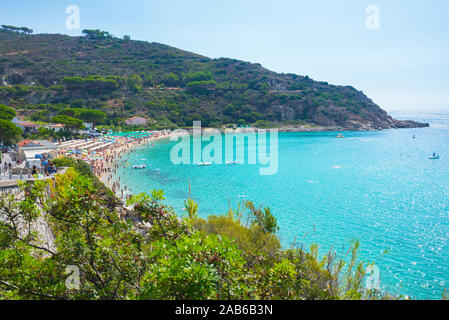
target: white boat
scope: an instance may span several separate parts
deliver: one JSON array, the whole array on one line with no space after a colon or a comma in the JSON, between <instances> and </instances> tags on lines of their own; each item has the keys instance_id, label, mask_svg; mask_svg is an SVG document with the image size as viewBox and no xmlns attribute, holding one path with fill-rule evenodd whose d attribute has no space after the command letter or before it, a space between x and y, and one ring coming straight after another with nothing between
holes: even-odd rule
<instances>
[{"instance_id":1,"label":"white boat","mask_svg":"<svg viewBox=\"0 0 449 320\"><path fill-rule=\"evenodd\" d=\"M203 163L198 163L199 166L209 166L213 164L210 162L201 162Z\"/></svg>"},{"instance_id":2,"label":"white boat","mask_svg":"<svg viewBox=\"0 0 449 320\"><path fill-rule=\"evenodd\" d=\"M338 133L337 138L344 138L344 135L343 134L339 134Z\"/></svg>"},{"instance_id":3,"label":"white boat","mask_svg":"<svg viewBox=\"0 0 449 320\"><path fill-rule=\"evenodd\" d=\"M142 165L134 165L132 168L136 170L142 169L146 169L146 164Z\"/></svg>"},{"instance_id":4,"label":"white boat","mask_svg":"<svg viewBox=\"0 0 449 320\"><path fill-rule=\"evenodd\" d=\"M428 158L432 160L436 160L440 159L440 156L438 154L434 153L431 157Z\"/></svg>"},{"instance_id":5,"label":"white boat","mask_svg":"<svg viewBox=\"0 0 449 320\"><path fill-rule=\"evenodd\" d=\"M229 165L239 164L239 162L237 161L227 161L226 164Z\"/></svg>"}]
</instances>

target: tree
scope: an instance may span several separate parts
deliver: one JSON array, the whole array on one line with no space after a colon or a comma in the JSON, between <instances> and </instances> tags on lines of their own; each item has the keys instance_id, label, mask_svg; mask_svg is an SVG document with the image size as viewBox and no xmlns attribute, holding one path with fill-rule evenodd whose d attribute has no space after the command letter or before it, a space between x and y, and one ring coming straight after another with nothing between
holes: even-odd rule
<instances>
[{"instance_id":1,"label":"tree","mask_svg":"<svg viewBox=\"0 0 449 320\"><path fill-rule=\"evenodd\" d=\"M68 107L66 108L65 108L60 111L59 110L59 115L65 115L70 117L77 118L79 117L83 110L84 109L78 108L72 108Z\"/></svg>"},{"instance_id":2,"label":"tree","mask_svg":"<svg viewBox=\"0 0 449 320\"><path fill-rule=\"evenodd\" d=\"M142 79L139 75L135 74L130 74L127 79L127 84L129 88L132 88L134 86L138 86L140 88L141 85L143 80Z\"/></svg>"},{"instance_id":3,"label":"tree","mask_svg":"<svg viewBox=\"0 0 449 320\"><path fill-rule=\"evenodd\" d=\"M111 40L113 36L108 32L99 30L98 29L94 30L86 29L81 32L88 38L89 38L93 40Z\"/></svg>"},{"instance_id":4,"label":"tree","mask_svg":"<svg viewBox=\"0 0 449 320\"><path fill-rule=\"evenodd\" d=\"M75 76L73 77L68 77L61 79L62 84L65 85L68 90L78 90L83 89L84 81L83 77Z\"/></svg>"},{"instance_id":5,"label":"tree","mask_svg":"<svg viewBox=\"0 0 449 320\"><path fill-rule=\"evenodd\" d=\"M185 84L196 81L208 81L212 80L212 75L210 71L199 71L197 72L193 72L184 74L183 76L183 80Z\"/></svg>"},{"instance_id":6,"label":"tree","mask_svg":"<svg viewBox=\"0 0 449 320\"><path fill-rule=\"evenodd\" d=\"M263 210L260 208L256 208L252 201L246 201L245 206L250 210L251 214L254 219L253 224L259 225L265 233L274 233L279 230L276 219L271 212L271 208L266 206Z\"/></svg>"},{"instance_id":7,"label":"tree","mask_svg":"<svg viewBox=\"0 0 449 320\"><path fill-rule=\"evenodd\" d=\"M13 145L19 139L22 132L17 126L10 121L6 120L0 119L0 142L8 146Z\"/></svg>"},{"instance_id":8,"label":"tree","mask_svg":"<svg viewBox=\"0 0 449 320\"><path fill-rule=\"evenodd\" d=\"M186 87L187 91L195 93L207 93L207 92L215 90L218 86L218 85L215 81L211 80L212 81L199 81L189 82Z\"/></svg>"},{"instance_id":9,"label":"tree","mask_svg":"<svg viewBox=\"0 0 449 320\"><path fill-rule=\"evenodd\" d=\"M34 31L31 29L25 27L21 27L20 30L22 32L28 34L32 34Z\"/></svg>"},{"instance_id":10,"label":"tree","mask_svg":"<svg viewBox=\"0 0 449 320\"><path fill-rule=\"evenodd\" d=\"M153 78L150 73L145 72L143 72L139 74L142 80L144 85L148 87L154 86L153 85Z\"/></svg>"},{"instance_id":11,"label":"tree","mask_svg":"<svg viewBox=\"0 0 449 320\"><path fill-rule=\"evenodd\" d=\"M179 85L179 78L176 74L172 73L168 73L170 74L165 75L162 80L163 84L168 87L175 87Z\"/></svg>"},{"instance_id":12,"label":"tree","mask_svg":"<svg viewBox=\"0 0 449 320\"><path fill-rule=\"evenodd\" d=\"M9 31L18 32L22 33L29 34L33 33L33 30L25 27L17 27L9 25L2 25L1 27L5 30Z\"/></svg>"},{"instance_id":13,"label":"tree","mask_svg":"<svg viewBox=\"0 0 449 320\"><path fill-rule=\"evenodd\" d=\"M119 87L118 78L106 78L100 75L89 75L84 78L77 76L72 77L68 77L61 79L62 84L66 87L67 90L84 90L90 93L95 94L108 93L118 89Z\"/></svg>"},{"instance_id":14,"label":"tree","mask_svg":"<svg viewBox=\"0 0 449 320\"><path fill-rule=\"evenodd\" d=\"M119 88L119 85L117 81L112 79L107 79L100 75L90 75L86 77L85 76L84 82L85 80L85 89L91 92L92 93L103 93L110 92Z\"/></svg>"},{"instance_id":15,"label":"tree","mask_svg":"<svg viewBox=\"0 0 449 320\"><path fill-rule=\"evenodd\" d=\"M16 112L11 108L8 107L4 105L0 105L0 119L7 120L11 120L16 116Z\"/></svg>"},{"instance_id":16,"label":"tree","mask_svg":"<svg viewBox=\"0 0 449 320\"><path fill-rule=\"evenodd\" d=\"M87 110L83 110L79 116L80 118L81 119L87 122L91 122L95 125L102 123L105 119L106 117L106 113L103 112L98 110L90 109L85 109Z\"/></svg>"},{"instance_id":17,"label":"tree","mask_svg":"<svg viewBox=\"0 0 449 320\"><path fill-rule=\"evenodd\" d=\"M243 119L239 119L238 118L237 125L242 126L246 124L246 121Z\"/></svg>"},{"instance_id":18,"label":"tree","mask_svg":"<svg viewBox=\"0 0 449 320\"><path fill-rule=\"evenodd\" d=\"M52 120L53 123L59 123L64 125L66 129L71 130L75 129L79 129L83 128L83 122L80 120L69 116L63 115L59 115L52 118Z\"/></svg>"}]
</instances>

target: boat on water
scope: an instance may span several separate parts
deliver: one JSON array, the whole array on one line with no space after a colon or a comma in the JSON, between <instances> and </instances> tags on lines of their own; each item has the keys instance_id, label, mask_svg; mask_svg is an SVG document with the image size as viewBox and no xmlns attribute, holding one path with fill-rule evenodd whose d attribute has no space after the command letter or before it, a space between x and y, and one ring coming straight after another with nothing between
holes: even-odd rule
<instances>
[{"instance_id":1,"label":"boat on water","mask_svg":"<svg viewBox=\"0 0 449 320\"><path fill-rule=\"evenodd\" d=\"M440 159L440 156L438 154L434 153L433 154L431 157L428 158L432 160L436 160Z\"/></svg>"},{"instance_id":2,"label":"boat on water","mask_svg":"<svg viewBox=\"0 0 449 320\"><path fill-rule=\"evenodd\" d=\"M199 166L209 166L213 164L210 162L201 162L203 163L198 163Z\"/></svg>"},{"instance_id":3,"label":"boat on water","mask_svg":"<svg viewBox=\"0 0 449 320\"><path fill-rule=\"evenodd\" d=\"M337 138L344 138L344 135L340 133L337 135Z\"/></svg>"},{"instance_id":4,"label":"boat on water","mask_svg":"<svg viewBox=\"0 0 449 320\"><path fill-rule=\"evenodd\" d=\"M134 165L132 168L136 170L142 169L146 169L147 165L146 167L146 164L142 164L144 165Z\"/></svg>"},{"instance_id":5,"label":"boat on water","mask_svg":"<svg viewBox=\"0 0 449 320\"><path fill-rule=\"evenodd\" d=\"M239 162L237 161L227 161L226 164L229 165L239 164Z\"/></svg>"}]
</instances>

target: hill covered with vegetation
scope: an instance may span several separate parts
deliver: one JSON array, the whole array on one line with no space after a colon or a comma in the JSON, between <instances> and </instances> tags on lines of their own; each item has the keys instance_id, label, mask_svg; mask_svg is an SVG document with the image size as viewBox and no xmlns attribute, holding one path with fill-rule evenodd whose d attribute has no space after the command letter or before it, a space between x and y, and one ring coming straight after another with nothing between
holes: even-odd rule
<instances>
[{"instance_id":1,"label":"hill covered with vegetation","mask_svg":"<svg viewBox=\"0 0 449 320\"><path fill-rule=\"evenodd\" d=\"M261 126L274 126L308 124L330 127L336 126L348 129L373 129L423 126L417 122L395 120L361 92L349 86L337 86L313 80L306 76L276 73L264 68L259 64L225 58L213 59L157 43L133 41L127 36L122 39L112 37L109 33L96 30L85 30L82 38L56 34L31 34L31 30L20 32L21 28L7 27L0 30L0 103L14 108L19 115L26 115L30 120L50 122L52 117L63 114L67 115L67 108L94 109L104 112L108 115L101 124L117 126L130 116L139 115L152 119L161 127L178 127L191 126L194 120L202 120L204 126L218 127L227 124L255 124Z\"/></svg>"}]
</instances>

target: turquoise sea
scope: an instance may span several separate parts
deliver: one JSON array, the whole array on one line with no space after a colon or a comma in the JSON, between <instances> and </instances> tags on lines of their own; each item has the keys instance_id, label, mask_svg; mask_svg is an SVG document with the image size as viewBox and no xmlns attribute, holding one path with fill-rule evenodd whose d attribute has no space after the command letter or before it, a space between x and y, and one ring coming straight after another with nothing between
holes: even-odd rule
<instances>
[{"instance_id":1,"label":"turquoise sea","mask_svg":"<svg viewBox=\"0 0 449 320\"><path fill-rule=\"evenodd\" d=\"M401 294L420 299L439 299L449 284L449 112L433 113L393 113L394 117L431 122L431 128L390 130L363 132L344 132L345 139L337 139L335 132L317 133L280 133L278 141L279 147L279 169L276 175L264 176L259 174L260 165L245 164L200 166L194 165L174 165L170 160L170 150L178 142L161 141L152 146L143 147L128 155L126 160L130 165L147 163L149 169L134 172L129 166L118 169L121 180L133 193L148 192L155 188L165 190L167 203L173 206L179 215L183 215L184 200L188 197L190 181L192 196L199 204L201 216L226 213L230 205L235 209L240 201L250 200L259 205L270 206L280 225L279 235L284 247L291 246L296 237L296 244L307 246L318 242L324 254L332 247L341 252L350 247L352 240L359 240L361 245L360 258L374 262L380 270L382 288L394 294ZM440 154L440 160L429 160L433 152Z\"/></svg>"}]
</instances>

